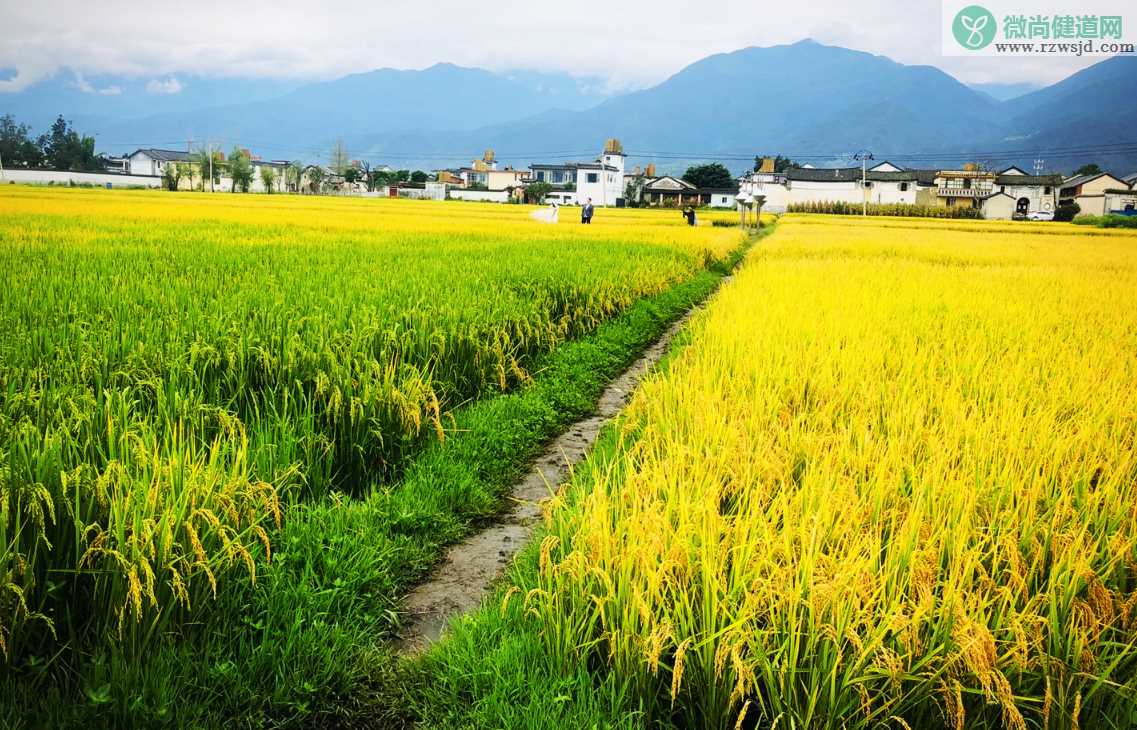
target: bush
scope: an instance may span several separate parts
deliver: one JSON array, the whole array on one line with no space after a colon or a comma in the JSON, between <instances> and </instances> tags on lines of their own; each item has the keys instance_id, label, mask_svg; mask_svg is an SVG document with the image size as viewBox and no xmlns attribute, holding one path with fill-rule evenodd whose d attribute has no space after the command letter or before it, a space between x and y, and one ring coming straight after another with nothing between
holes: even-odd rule
<instances>
[{"instance_id":1,"label":"bush","mask_svg":"<svg viewBox=\"0 0 1137 730\"><path fill-rule=\"evenodd\" d=\"M1081 211L1080 206L1076 203L1063 203L1056 208L1054 216L1054 221L1067 222L1072 221Z\"/></svg>"},{"instance_id":2,"label":"bush","mask_svg":"<svg viewBox=\"0 0 1137 730\"><path fill-rule=\"evenodd\" d=\"M1137 216L1130 216L1112 214L1103 216L1084 216L1073 221L1074 224L1092 226L1104 228L1132 228L1137 229Z\"/></svg>"},{"instance_id":3,"label":"bush","mask_svg":"<svg viewBox=\"0 0 1137 730\"><path fill-rule=\"evenodd\" d=\"M930 205L869 203L867 207L867 214L875 216L919 217L963 219L982 219L981 211L977 208L962 208ZM842 215L861 215L863 211L862 204L843 201L811 201L800 203L792 203L787 206L787 212L791 212Z\"/></svg>"}]
</instances>

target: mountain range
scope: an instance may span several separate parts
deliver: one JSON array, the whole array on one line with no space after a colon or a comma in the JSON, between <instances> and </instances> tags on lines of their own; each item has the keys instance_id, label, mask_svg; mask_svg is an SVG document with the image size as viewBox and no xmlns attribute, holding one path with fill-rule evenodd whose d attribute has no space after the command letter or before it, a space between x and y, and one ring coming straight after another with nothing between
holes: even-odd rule
<instances>
[{"instance_id":1,"label":"mountain range","mask_svg":"<svg viewBox=\"0 0 1137 730\"><path fill-rule=\"evenodd\" d=\"M604 80L530 71L496 72L441 64L419 71L383 69L320 82L199 78L177 75L147 81L63 74L17 93L0 94L0 111L41 127L61 112L83 131L97 131L100 151L127 152L138 147L184 148L189 137L245 146L266 158L325 160L334 140L341 137L353 157L398 167L433 168L465 163L488 147L496 150L498 160L513 165L593 157L607 137L621 138L634 163L654 161L661 170L680 171L693 162L718 159L737 171L751 166L754 154L783 154L814 165L849 164L849 155L864 148L903 167L946 166L972 161L1032 168L1038 157L1046 170L1067 172L1089 161L1124 175L1137 169L1137 56L1113 56L1048 87L1032 90L1030 85L970 87L935 67L901 64L884 57L807 40L789 45L753 47L700 59L655 86L614 95Z\"/></svg>"}]
</instances>

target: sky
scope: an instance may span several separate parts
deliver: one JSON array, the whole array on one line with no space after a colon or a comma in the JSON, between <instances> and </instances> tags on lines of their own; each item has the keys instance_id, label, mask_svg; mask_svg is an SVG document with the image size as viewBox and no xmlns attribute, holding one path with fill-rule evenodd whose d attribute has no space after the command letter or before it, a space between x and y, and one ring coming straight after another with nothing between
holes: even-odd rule
<instances>
[{"instance_id":1,"label":"sky","mask_svg":"<svg viewBox=\"0 0 1137 730\"><path fill-rule=\"evenodd\" d=\"M384 67L420 69L442 61L494 70L529 69L606 77L614 91L654 84L704 56L746 47L791 43L805 38L884 55L902 63L935 65L967 83L1052 83L1102 59L1069 57L1025 59L948 57L941 53L941 0L810 0L790 3L756 0L703 3L671 0L557 3L507 0L488 2L464 0L299 2L283 0L249 2L205 0L187 2L112 0L0 0L0 69L9 69L8 78L0 80L0 91L17 91L65 67L84 75L119 74L150 80L156 93L178 93L177 74L320 79ZM115 86L90 89L93 93L116 94Z\"/></svg>"}]
</instances>

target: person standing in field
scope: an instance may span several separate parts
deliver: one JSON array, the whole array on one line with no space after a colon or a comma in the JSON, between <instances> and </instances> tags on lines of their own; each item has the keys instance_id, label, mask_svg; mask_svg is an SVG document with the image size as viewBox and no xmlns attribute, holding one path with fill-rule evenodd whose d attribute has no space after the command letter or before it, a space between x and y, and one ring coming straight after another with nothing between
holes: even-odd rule
<instances>
[{"instance_id":1,"label":"person standing in field","mask_svg":"<svg viewBox=\"0 0 1137 730\"><path fill-rule=\"evenodd\" d=\"M694 208L691 206L687 206L682 213L687 222L691 226L696 226L696 216Z\"/></svg>"},{"instance_id":2,"label":"person standing in field","mask_svg":"<svg viewBox=\"0 0 1137 730\"><path fill-rule=\"evenodd\" d=\"M594 211L594 207L592 203L592 199L588 198L582 209L582 218L581 220L582 224L591 224Z\"/></svg>"}]
</instances>

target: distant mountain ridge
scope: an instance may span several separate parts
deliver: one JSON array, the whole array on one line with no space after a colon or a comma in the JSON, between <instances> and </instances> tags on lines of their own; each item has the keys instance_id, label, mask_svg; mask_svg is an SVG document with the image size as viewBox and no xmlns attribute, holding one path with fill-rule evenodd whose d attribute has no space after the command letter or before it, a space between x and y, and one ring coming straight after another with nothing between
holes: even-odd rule
<instances>
[{"instance_id":1,"label":"distant mountain ridge","mask_svg":"<svg viewBox=\"0 0 1137 730\"><path fill-rule=\"evenodd\" d=\"M1044 167L1067 171L1091 160L1124 175L1137 168L1137 57L1109 58L1054 85L1017 96L1009 89L973 89L935 67L901 64L884 57L807 40L789 45L747 48L700 59L653 87L613 96L606 93L603 80L533 72L492 72L440 63L422 71L380 70L282 89L252 88L244 101L170 111L173 101L162 99L163 114L128 118L98 117L100 148L121 141L213 139L238 142L269 158L325 158L333 140L342 136L353 156L402 167L430 168L460 164L492 147L502 162L519 166L538 161L594 156L605 138L619 137L638 160L654 160L662 171L680 171L690 162L721 158L736 170L745 169L754 153L787 154L816 165L847 164L850 154L863 148L908 167L961 164L973 156L994 164L1034 165L1032 150L1054 150ZM0 114L29 106L35 90L0 97ZM1001 102L993 93L1012 95Z\"/></svg>"}]
</instances>

